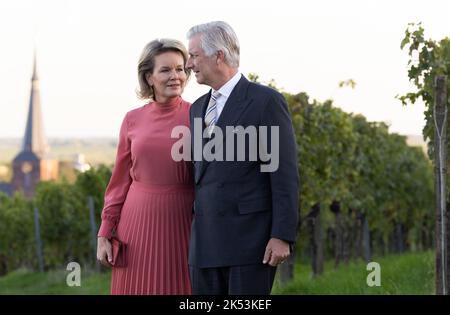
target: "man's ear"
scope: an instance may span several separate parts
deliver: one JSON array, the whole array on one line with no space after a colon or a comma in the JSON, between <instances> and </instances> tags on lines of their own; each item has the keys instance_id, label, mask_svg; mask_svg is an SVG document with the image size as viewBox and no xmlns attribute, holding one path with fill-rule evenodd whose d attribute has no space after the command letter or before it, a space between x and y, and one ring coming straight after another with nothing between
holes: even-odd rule
<instances>
[{"instance_id":1,"label":"man's ear","mask_svg":"<svg viewBox=\"0 0 450 315\"><path fill-rule=\"evenodd\" d=\"M217 54L216 64L225 63L225 59L224 52L222 50L218 50L216 54Z\"/></svg>"}]
</instances>

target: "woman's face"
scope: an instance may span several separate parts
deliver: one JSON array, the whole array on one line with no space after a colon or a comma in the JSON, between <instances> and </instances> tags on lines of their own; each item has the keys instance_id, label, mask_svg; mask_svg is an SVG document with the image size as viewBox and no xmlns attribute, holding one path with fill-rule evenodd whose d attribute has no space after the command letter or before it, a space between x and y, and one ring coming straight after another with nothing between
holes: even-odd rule
<instances>
[{"instance_id":1,"label":"woman's face","mask_svg":"<svg viewBox=\"0 0 450 315\"><path fill-rule=\"evenodd\" d=\"M147 81L150 86L153 86L154 92L154 97L157 102L166 102L173 98L182 94L186 82L187 76L185 70L184 60L182 54L177 52L168 51L155 57L155 65L153 73L147 76Z\"/></svg>"}]
</instances>

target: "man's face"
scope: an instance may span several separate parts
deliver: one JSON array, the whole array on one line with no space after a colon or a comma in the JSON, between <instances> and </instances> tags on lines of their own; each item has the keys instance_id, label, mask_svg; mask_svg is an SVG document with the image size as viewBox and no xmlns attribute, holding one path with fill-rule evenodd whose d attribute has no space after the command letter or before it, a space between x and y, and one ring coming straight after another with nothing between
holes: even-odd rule
<instances>
[{"instance_id":1,"label":"man's face","mask_svg":"<svg viewBox=\"0 0 450 315\"><path fill-rule=\"evenodd\" d=\"M200 42L201 34L197 34L189 40L189 44L188 48L189 52L189 57L187 62L186 67L194 72L196 79L199 84L203 84L211 86L215 80L216 75L217 71L217 65L216 61L217 57L214 53L212 56L206 56L201 46Z\"/></svg>"}]
</instances>

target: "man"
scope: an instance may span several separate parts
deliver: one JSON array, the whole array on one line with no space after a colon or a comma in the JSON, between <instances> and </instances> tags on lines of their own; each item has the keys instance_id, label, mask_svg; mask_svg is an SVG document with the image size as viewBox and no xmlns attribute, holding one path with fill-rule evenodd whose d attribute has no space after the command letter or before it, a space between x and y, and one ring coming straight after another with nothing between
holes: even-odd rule
<instances>
[{"instance_id":1,"label":"man","mask_svg":"<svg viewBox=\"0 0 450 315\"><path fill-rule=\"evenodd\" d=\"M295 138L286 102L281 94L270 88L250 82L239 72L239 43L234 31L227 23L219 21L193 26L187 34L189 42L189 57L186 67L194 72L198 83L210 86L212 90L195 101L190 110L190 119L195 171L195 190L194 219L191 236L189 260L193 294L270 294L277 266L289 256L291 245L295 242L298 217L298 175ZM251 128L257 132L244 146L237 144L232 139L245 129L251 137ZM280 159L270 171L262 171L267 164L268 152ZM258 152L267 152L256 159L251 159L252 141L257 142ZM212 160L205 157L207 147L214 157L223 156ZM243 153L247 154L245 160L241 159ZM260 127L265 127L267 132L262 132ZM195 137L200 133L202 138Z\"/></svg>"}]
</instances>

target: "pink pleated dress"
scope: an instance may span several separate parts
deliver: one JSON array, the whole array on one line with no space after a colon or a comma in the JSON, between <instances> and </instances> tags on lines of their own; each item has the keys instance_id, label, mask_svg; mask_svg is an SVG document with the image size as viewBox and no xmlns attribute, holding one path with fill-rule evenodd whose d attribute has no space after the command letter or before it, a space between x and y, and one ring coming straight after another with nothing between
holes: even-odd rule
<instances>
[{"instance_id":1,"label":"pink pleated dress","mask_svg":"<svg viewBox=\"0 0 450 315\"><path fill-rule=\"evenodd\" d=\"M98 235L110 238L115 229L117 238L128 245L127 267L112 269L111 294L175 294L184 295L191 294L188 263L188 243L190 234L194 196L193 171L191 162L183 160L177 161L172 158L172 145L176 142L184 144L186 150L190 144L190 138L176 134L176 138L171 138L172 128L183 126L185 131L189 126L189 104L179 97L169 103L163 104L152 102L127 113L121 127L116 161L111 178L105 193L105 202L102 214L102 222ZM183 148L177 151L183 154Z\"/></svg>"}]
</instances>

